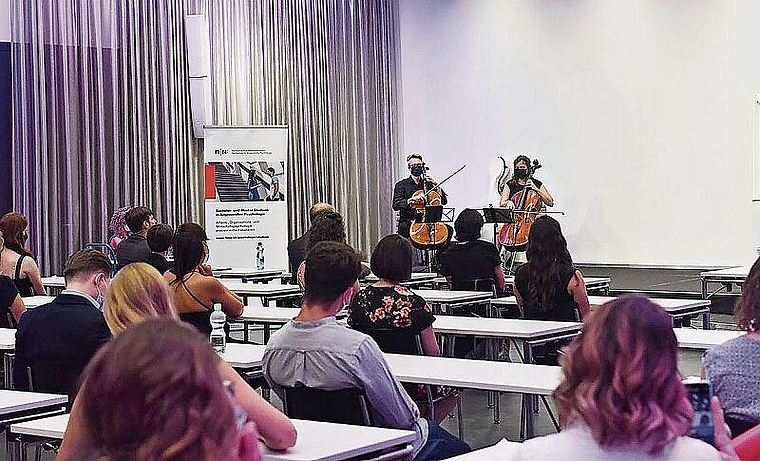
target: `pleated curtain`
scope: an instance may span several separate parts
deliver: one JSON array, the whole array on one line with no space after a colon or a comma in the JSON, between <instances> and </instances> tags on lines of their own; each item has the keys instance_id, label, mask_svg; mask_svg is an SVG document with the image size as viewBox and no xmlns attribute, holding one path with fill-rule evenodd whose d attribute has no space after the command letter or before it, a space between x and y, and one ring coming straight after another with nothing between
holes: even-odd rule
<instances>
[{"instance_id":1,"label":"pleated curtain","mask_svg":"<svg viewBox=\"0 0 760 461\"><path fill-rule=\"evenodd\" d=\"M399 150L397 54L397 5L396 1L320 0L280 1L122 0L11 0L14 134L13 145L14 208L30 219L30 243L44 274L60 273L67 256L91 241L107 240L107 223L114 208L127 205L150 205L160 221L175 225L189 220L202 221L202 141L193 139L183 17L188 14L207 14L211 29L213 124L286 124L290 126L288 194L291 236L301 235L307 225L307 210L314 201L330 201L346 218L350 242L364 252L393 227L390 197Z\"/></svg>"}]
</instances>

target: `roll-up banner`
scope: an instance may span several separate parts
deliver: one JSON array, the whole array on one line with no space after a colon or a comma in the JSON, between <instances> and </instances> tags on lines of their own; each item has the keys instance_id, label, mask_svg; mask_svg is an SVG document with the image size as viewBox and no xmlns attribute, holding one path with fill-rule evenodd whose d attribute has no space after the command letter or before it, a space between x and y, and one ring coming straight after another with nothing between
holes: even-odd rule
<instances>
[{"instance_id":1,"label":"roll-up banner","mask_svg":"<svg viewBox=\"0 0 760 461\"><path fill-rule=\"evenodd\" d=\"M214 266L241 267L262 269L288 269L287 248L288 226L286 170L287 166L288 126L206 126L204 147L205 169L205 207L206 229L209 238L210 258Z\"/></svg>"}]
</instances>

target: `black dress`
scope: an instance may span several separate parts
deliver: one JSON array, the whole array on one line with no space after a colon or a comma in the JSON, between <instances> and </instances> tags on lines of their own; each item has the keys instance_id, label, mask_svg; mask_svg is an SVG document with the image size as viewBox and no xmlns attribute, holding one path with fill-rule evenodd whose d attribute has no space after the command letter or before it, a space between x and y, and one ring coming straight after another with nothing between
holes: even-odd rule
<instances>
[{"instance_id":1,"label":"black dress","mask_svg":"<svg viewBox=\"0 0 760 461\"><path fill-rule=\"evenodd\" d=\"M0 309L0 327L5 328L16 328L16 322L11 313L10 308L19 293L15 284L9 277L0 274Z\"/></svg>"}]
</instances>

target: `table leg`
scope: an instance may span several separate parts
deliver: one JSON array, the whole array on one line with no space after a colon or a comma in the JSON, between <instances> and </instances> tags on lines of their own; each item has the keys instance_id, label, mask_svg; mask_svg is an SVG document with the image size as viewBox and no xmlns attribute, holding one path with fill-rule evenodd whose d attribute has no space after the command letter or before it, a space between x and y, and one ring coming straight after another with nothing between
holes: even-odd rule
<instances>
[{"instance_id":1,"label":"table leg","mask_svg":"<svg viewBox=\"0 0 760 461\"><path fill-rule=\"evenodd\" d=\"M13 373L13 362L14 354L7 352L3 354L3 363L4 385L4 389L14 389L12 373Z\"/></svg>"},{"instance_id":2,"label":"table leg","mask_svg":"<svg viewBox=\"0 0 760 461\"><path fill-rule=\"evenodd\" d=\"M269 323L264 323L263 340L263 341L265 345L269 342L271 332L270 325Z\"/></svg>"},{"instance_id":3,"label":"table leg","mask_svg":"<svg viewBox=\"0 0 760 461\"><path fill-rule=\"evenodd\" d=\"M702 299L708 299L708 295L707 297L708 291L708 284L706 278L702 278L701 283L701 291Z\"/></svg>"},{"instance_id":4,"label":"table leg","mask_svg":"<svg viewBox=\"0 0 760 461\"><path fill-rule=\"evenodd\" d=\"M709 308L708 306L703 314L703 329L708 330L710 329L711 313Z\"/></svg>"}]
</instances>

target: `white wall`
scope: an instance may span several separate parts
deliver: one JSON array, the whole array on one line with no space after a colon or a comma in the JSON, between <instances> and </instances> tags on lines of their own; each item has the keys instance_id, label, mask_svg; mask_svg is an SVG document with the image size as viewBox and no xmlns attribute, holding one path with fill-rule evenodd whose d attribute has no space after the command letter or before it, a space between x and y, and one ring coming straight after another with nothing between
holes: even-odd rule
<instances>
[{"instance_id":1,"label":"white wall","mask_svg":"<svg viewBox=\"0 0 760 461\"><path fill-rule=\"evenodd\" d=\"M751 261L760 242L760 204L752 204L753 92L760 92L760 26L760 2L733 0L675 2L658 0L611 2L607 0L567 1L533 0L417 0L401 2L401 49L405 150L423 152L437 179L464 163L469 166L446 187L454 207L482 207L488 204L488 165L498 152L512 158L520 152L540 159L544 166L535 176L545 182L557 201L554 209L567 212L561 221L576 262L691 265L741 264Z\"/></svg>"}]
</instances>

